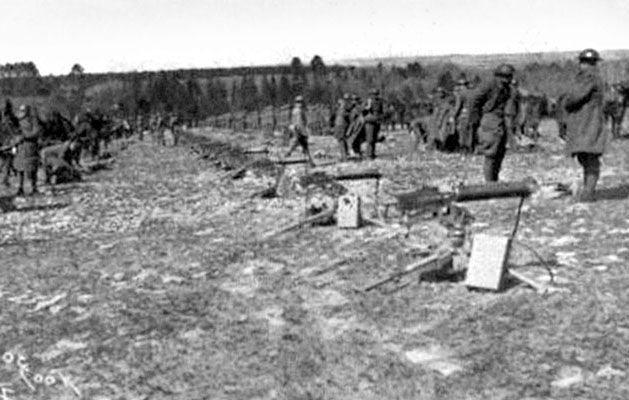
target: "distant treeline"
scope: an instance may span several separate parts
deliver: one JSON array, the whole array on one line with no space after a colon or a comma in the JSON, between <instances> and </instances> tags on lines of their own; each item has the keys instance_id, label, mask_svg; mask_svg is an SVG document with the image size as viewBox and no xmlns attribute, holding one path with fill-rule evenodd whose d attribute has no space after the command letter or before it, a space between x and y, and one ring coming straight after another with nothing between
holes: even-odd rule
<instances>
[{"instance_id":1,"label":"distant treeline","mask_svg":"<svg viewBox=\"0 0 629 400\"><path fill-rule=\"evenodd\" d=\"M252 67L174 70L166 71L87 74L79 64L73 65L68 76L40 76L35 65L31 61L0 66L0 94L15 101L34 102L45 108L58 110L71 117L87 106L107 112L114 111L130 117L157 112L175 112L187 119L199 121L209 117L228 113L253 112L269 107L277 107L291 103L295 95L303 95L308 103L315 103L333 107L335 101L346 92L364 97L370 88L379 88L387 102L399 106L410 107L428 100L438 85L450 91L457 80L464 77L474 84L491 76L491 68L462 66L451 63L425 64L413 62L400 66L382 65L363 67L337 65L327 66L320 56L314 56L307 66L296 56L288 65ZM534 62L518 66L516 76L522 88L555 97L567 88L578 66L574 60L546 63ZM616 60L602 64L603 74L610 83L629 78L628 60Z\"/></svg>"}]
</instances>

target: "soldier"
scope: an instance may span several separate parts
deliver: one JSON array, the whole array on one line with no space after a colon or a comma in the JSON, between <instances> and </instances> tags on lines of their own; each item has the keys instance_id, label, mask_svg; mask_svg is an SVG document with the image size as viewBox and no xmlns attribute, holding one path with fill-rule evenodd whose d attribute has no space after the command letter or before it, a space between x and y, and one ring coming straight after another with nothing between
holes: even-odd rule
<instances>
[{"instance_id":1,"label":"soldier","mask_svg":"<svg viewBox=\"0 0 629 400\"><path fill-rule=\"evenodd\" d=\"M14 145L16 137L19 133L19 121L13 112L12 103L7 100L0 125L0 147L3 147L0 151L0 170L2 174L2 180L5 187L10 187L10 183L9 179L11 174L17 175L17 173L14 168Z\"/></svg>"},{"instance_id":2,"label":"soldier","mask_svg":"<svg viewBox=\"0 0 629 400\"><path fill-rule=\"evenodd\" d=\"M513 78L514 68L508 64L501 64L494 72L494 79L480 86L470 94L470 122L471 132L475 133L478 129L478 152L485 156L484 165L484 177L487 182L498 181L499 174L506 150L507 135L506 131L505 108L510 96L510 83Z\"/></svg>"},{"instance_id":3,"label":"soldier","mask_svg":"<svg viewBox=\"0 0 629 400\"><path fill-rule=\"evenodd\" d=\"M459 147L463 152L470 153L474 152L475 141L473 140L473 136L468 128L469 116L468 93L468 83L467 79L463 77L457 81L454 91L455 103L453 111L452 121L455 128L455 134L458 138L458 143Z\"/></svg>"},{"instance_id":4,"label":"soldier","mask_svg":"<svg viewBox=\"0 0 629 400\"><path fill-rule=\"evenodd\" d=\"M350 119L352 107L351 100L349 94L344 94L343 98L339 99L335 116L334 125L334 135L338 142L342 162L346 160L348 155L348 151L346 137L350 123Z\"/></svg>"},{"instance_id":5,"label":"soldier","mask_svg":"<svg viewBox=\"0 0 629 400\"><path fill-rule=\"evenodd\" d=\"M315 166L314 162L309 151L307 129L307 119L305 110L303 104L303 97L298 95L295 99L295 103L291 113L291 124L289 125L289 129L291 136L291 143L289 149L285 155L285 158L289 157L296 148L300 146L304 155L306 156L310 165Z\"/></svg>"},{"instance_id":6,"label":"soldier","mask_svg":"<svg viewBox=\"0 0 629 400\"><path fill-rule=\"evenodd\" d=\"M384 110L382 99L380 97L380 92L376 89L372 89L370 92L370 97L368 98L364 108L365 134L365 139L367 146L367 157L372 160L376 158L376 143L383 140L379 138L379 136Z\"/></svg>"},{"instance_id":7,"label":"soldier","mask_svg":"<svg viewBox=\"0 0 629 400\"><path fill-rule=\"evenodd\" d=\"M153 129L157 143L162 146L166 146L165 137L165 130L167 127L167 123L165 118L159 113L154 116Z\"/></svg>"},{"instance_id":8,"label":"soldier","mask_svg":"<svg viewBox=\"0 0 629 400\"><path fill-rule=\"evenodd\" d=\"M523 122L524 118L520 118L522 109L522 101L518 86L519 86L518 80L513 79L510 84L510 95L505 108L505 120L507 136L507 143L511 149L516 149L516 141L518 134L523 133Z\"/></svg>"},{"instance_id":9,"label":"soldier","mask_svg":"<svg viewBox=\"0 0 629 400\"><path fill-rule=\"evenodd\" d=\"M46 147L41 152L42 165L44 169L45 177L45 183L50 185L52 176L56 176L55 183L58 183L61 174L65 173L72 178L79 176L78 171L74 168L74 164L76 164L76 152L79 151L79 143L76 137L63 143Z\"/></svg>"},{"instance_id":10,"label":"soldier","mask_svg":"<svg viewBox=\"0 0 629 400\"><path fill-rule=\"evenodd\" d=\"M568 92L562 96L562 106L565 113L565 121L567 130L566 151L572 157L576 156L583 169L583 189L577 199L582 202L595 202L595 189L600 173L600 157L605 151L607 139L603 129L604 84L597 65L601 58L598 52L593 49L585 49L578 55L579 65L579 70L576 75L575 83Z\"/></svg>"},{"instance_id":11,"label":"soldier","mask_svg":"<svg viewBox=\"0 0 629 400\"><path fill-rule=\"evenodd\" d=\"M430 137L429 145L440 150L445 150L448 139L450 137L454 127L453 125L454 121L451 117L453 110L452 102L446 91L443 87L437 87L436 92L436 97L434 101L434 109L432 121L431 138Z\"/></svg>"},{"instance_id":12,"label":"soldier","mask_svg":"<svg viewBox=\"0 0 629 400\"><path fill-rule=\"evenodd\" d=\"M37 184L37 171L39 163L39 142L41 135L41 127L37 118L29 105L20 106L18 114L20 135L17 141L17 150L14 163L14 166L18 173L19 183L17 194L19 196L24 195L24 180L26 174L30 181L32 190L31 194L34 195L38 193Z\"/></svg>"},{"instance_id":13,"label":"soldier","mask_svg":"<svg viewBox=\"0 0 629 400\"><path fill-rule=\"evenodd\" d=\"M347 144L353 155L362 158L362 152L361 148L362 144L365 140L364 120L360 97L357 95L353 95L350 113L350 124L347 130L346 137Z\"/></svg>"},{"instance_id":14,"label":"soldier","mask_svg":"<svg viewBox=\"0 0 629 400\"><path fill-rule=\"evenodd\" d=\"M168 124L173 136L173 145L177 147L179 140L181 134L182 126L182 122L181 120L176 113L171 113Z\"/></svg>"}]
</instances>

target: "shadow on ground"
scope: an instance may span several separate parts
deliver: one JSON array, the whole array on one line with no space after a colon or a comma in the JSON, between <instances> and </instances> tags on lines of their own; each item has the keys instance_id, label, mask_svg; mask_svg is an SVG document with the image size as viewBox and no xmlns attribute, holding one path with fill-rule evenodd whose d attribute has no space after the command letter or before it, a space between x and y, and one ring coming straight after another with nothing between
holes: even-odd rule
<instances>
[{"instance_id":1,"label":"shadow on ground","mask_svg":"<svg viewBox=\"0 0 629 400\"><path fill-rule=\"evenodd\" d=\"M619 200L629 198L629 184L624 184L619 186L610 188L601 189L596 192L598 200Z\"/></svg>"}]
</instances>

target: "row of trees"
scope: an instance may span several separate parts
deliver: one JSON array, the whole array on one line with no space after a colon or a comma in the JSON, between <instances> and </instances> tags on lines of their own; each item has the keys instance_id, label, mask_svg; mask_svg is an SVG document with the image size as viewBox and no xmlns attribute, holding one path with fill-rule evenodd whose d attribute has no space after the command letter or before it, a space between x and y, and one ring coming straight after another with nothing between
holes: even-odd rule
<instances>
[{"instance_id":1,"label":"row of trees","mask_svg":"<svg viewBox=\"0 0 629 400\"><path fill-rule=\"evenodd\" d=\"M334 66L328 67L320 56L314 56L308 65L304 65L297 56L284 66L234 69L232 75L225 74L225 70L202 70L117 73L108 75L86 74L79 64L73 65L68 75L57 77L40 77L33 63L6 64L0 67L0 90L5 97L38 97L47 99L48 105L72 116L87 105L105 110L115 110L131 115L159 112L176 112L187 118L197 120L226 113L251 112L291 103L295 95L303 95L307 102L332 106L344 92L364 96L370 88L379 88L387 102L402 105L411 105L426 101L438 85L450 91L458 78L465 76L475 84L491 75L491 69L464 67L450 63L421 65L418 61L402 66L385 66L381 64L372 67ZM576 62L567 61L547 64L532 63L517 68L517 75L522 87L554 96L564 90L577 68ZM605 64L605 74L615 79L628 74L625 62Z\"/></svg>"}]
</instances>

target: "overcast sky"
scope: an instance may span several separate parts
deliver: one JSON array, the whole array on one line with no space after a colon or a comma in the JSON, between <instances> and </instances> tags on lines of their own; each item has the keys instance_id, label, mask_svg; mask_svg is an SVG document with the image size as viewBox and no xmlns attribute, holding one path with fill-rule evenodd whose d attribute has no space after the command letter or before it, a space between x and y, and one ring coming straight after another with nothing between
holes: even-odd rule
<instances>
[{"instance_id":1,"label":"overcast sky","mask_svg":"<svg viewBox=\"0 0 629 400\"><path fill-rule=\"evenodd\" d=\"M480 53L570 50L592 47L599 49L629 49L629 0L318 0L2 0L0 11L0 62L34 61L42 74L67 74L74 63L80 63L87 72L142 70L288 63L294 55L307 62L317 53L326 63L347 58L426 55L461 53Z\"/></svg>"}]
</instances>

